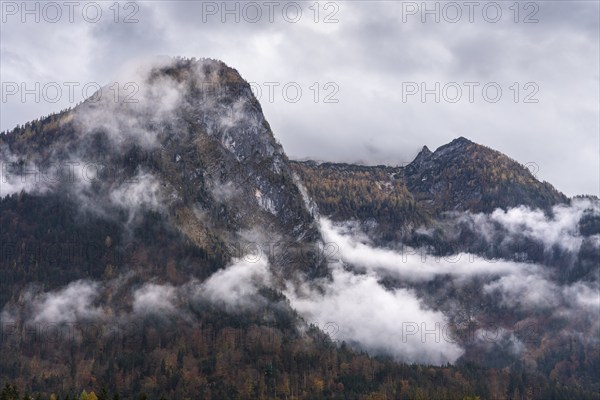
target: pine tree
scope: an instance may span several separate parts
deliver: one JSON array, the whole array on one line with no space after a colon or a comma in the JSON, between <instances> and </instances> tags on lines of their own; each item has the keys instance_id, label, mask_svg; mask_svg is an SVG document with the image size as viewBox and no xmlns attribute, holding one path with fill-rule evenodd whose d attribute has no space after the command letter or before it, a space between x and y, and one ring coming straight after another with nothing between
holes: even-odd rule
<instances>
[{"instance_id":1,"label":"pine tree","mask_svg":"<svg viewBox=\"0 0 600 400\"><path fill-rule=\"evenodd\" d=\"M100 400L109 400L109 396L107 391L106 386L102 386L97 396L97 399Z\"/></svg>"},{"instance_id":2,"label":"pine tree","mask_svg":"<svg viewBox=\"0 0 600 400\"><path fill-rule=\"evenodd\" d=\"M16 386L6 383L6 385L5 386L0 394L0 400L19 400L19 393L16 387Z\"/></svg>"}]
</instances>

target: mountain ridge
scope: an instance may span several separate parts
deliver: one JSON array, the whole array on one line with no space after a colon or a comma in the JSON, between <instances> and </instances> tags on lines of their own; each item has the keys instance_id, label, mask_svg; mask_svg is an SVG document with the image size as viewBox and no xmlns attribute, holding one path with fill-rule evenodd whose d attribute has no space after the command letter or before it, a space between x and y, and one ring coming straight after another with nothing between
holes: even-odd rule
<instances>
[{"instance_id":1,"label":"mountain ridge","mask_svg":"<svg viewBox=\"0 0 600 400\"><path fill-rule=\"evenodd\" d=\"M440 146L433 152L425 145L412 161L405 166L371 165L359 165L348 163L316 162L311 160L291 161L292 166L304 182L313 198L326 215L336 220L356 219L360 220L375 219L389 236L393 230L402 230L398 223L407 222L413 227L420 224L427 225L433 217L447 211L491 212L498 208L505 210L520 205L547 210L554 205L568 203L569 199L547 182L541 182L524 166L501 153L463 137L459 137L446 144ZM342 199L351 202L345 205L341 203ZM389 189L382 191L382 185ZM387 210L380 214L382 208Z\"/></svg>"},{"instance_id":2,"label":"mountain ridge","mask_svg":"<svg viewBox=\"0 0 600 400\"><path fill-rule=\"evenodd\" d=\"M480 256L501 256L501 269L514 267L511 257L519 256L518 271L538 270L523 262L548 262L547 275L557 275L566 282L565 302L574 301L572 291L593 288L596 271L594 241L600 219L592 203L577 206L579 232L569 232L566 251L557 235L547 242L512 224L513 213L533 212L535 223L550 224L538 208L564 212L566 197L538 180L526 168L505 155L460 137L432 152L425 146L409 166L400 167L290 161L273 133L247 83L236 70L219 61L176 58L145 69L138 75L140 103L87 101L70 110L28 123L0 137L0 155L10 167L3 170L0 215L2 246L0 296L2 326L16 327L0 340L0 379L34 391L60 391L60 398L104 385L129 397L143 392L156 398L336 398L517 398L524 392L598 399L591 384L597 347L568 335L545 337L527 353L514 352L527 339L517 332L491 344L468 338L462 323L493 319L504 327L529 321L526 311L505 305L502 289L514 283L490 262L463 267L469 287L452 278L462 264L426 263L425 257L457 254L457 249ZM418 318L432 315L448 323L457 340L451 344L457 365L408 365L388 352L367 354L356 337L338 340L343 329L366 336L371 349L388 349L401 342L401 333L383 325L388 321L411 317L403 311L414 306ZM24 337L42 322L60 329L76 324L67 340L47 343L42 336ZM328 319L318 327L306 309L341 310L361 319ZM543 308L530 316L558 330L569 322ZM523 276L559 289L545 274ZM406 244L422 251L420 255L393 252ZM95 324L106 330L91 338L85 328ZM407 343L409 356L416 357L425 344L417 340L417 352ZM370 319L390 309L400 313L385 315L385 320ZM585 333L586 321L578 318L573 325ZM66 166L66 180L51 167ZM327 234L337 233L336 242L324 242ZM326 253L326 245L349 247ZM502 243L499 254L488 244ZM352 235L360 227L367 235ZM563 351L566 342L576 351ZM571 370L584 371L574 379Z\"/></svg>"}]
</instances>

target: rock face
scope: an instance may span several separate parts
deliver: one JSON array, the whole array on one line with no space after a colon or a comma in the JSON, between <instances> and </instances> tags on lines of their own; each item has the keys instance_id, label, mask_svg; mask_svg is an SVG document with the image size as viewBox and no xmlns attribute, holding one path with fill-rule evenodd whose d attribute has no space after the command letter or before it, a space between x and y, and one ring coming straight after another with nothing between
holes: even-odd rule
<instances>
[{"instance_id":1,"label":"rock face","mask_svg":"<svg viewBox=\"0 0 600 400\"><path fill-rule=\"evenodd\" d=\"M435 210L468 210L478 212L490 212L497 208L506 208L522 205L544 209L556 204L566 202L567 198L548 183L538 181L527 168L499 152L460 137L445 145L440 147L433 153L424 147L413 162L405 168L404 175L409 189L417 199L431 204Z\"/></svg>"},{"instance_id":2,"label":"rock face","mask_svg":"<svg viewBox=\"0 0 600 400\"><path fill-rule=\"evenodd\" d=\"M31 165L41 170L50 165L74 165L75 179L60 179L56 182L49 182L43 190L63 194L84 207L86 211L109 218L124 215L130 223L141 222L143 212L156 212L172 228L182 233L197 246L208 252L221 251L225 258L238 255L236 249L247 247L278 248L282 250L266 253L274 266L311 273L320 264L310 254L319 236L315 223L292 176L286 155L274 136L250 87L235 70L218 61L176 59L135 72L136 96L115 99L107 90L70 110L15 130L1 139L3 153L20 165ZM302 254L302 257L289 258L294 254Z\"/></svg>"}]
</instances>

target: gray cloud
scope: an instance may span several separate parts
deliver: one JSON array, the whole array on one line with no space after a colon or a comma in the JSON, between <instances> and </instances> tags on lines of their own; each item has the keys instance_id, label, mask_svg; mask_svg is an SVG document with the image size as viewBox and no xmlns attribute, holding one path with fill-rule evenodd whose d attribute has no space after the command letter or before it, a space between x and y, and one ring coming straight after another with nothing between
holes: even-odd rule
<instances>
[{"instance_id":1,"label":"gray cloud","mask_svg":"<svg viewBox=\"0 0 600 400\"><path fill-rule=\"evenodd\" d=\"M275 133L291 156L326 160L397 164L409 161L424 143L433 148L461 135L504 152L522 162L535 162L540 166L539 175L570 195L581 193L599 194L598 89L598 3L586 1L537 2L536 24L515 23L511 3L502 3L503 16L499 23L485 22L478 6L473 24L468 22L466 8L459 23L420 21L420 15L410 16L403 23L403 8L407 2L342 1L335 16L340 22L327 25L321 21L331 11L321 8L317 24L309 3L302 3L303 15L298 23L285 22L280 13L283 3L270 24L266 10L258 23L221 21L220 14L203 19L203 2L139 2L138 23L112 23L112 11L104 9L105 18L93 25L77 18L73 24L63 19L57 23L21 23L19 16L9 18L3 26L2 82L110 82L125 63L160 54L219 58L239 69L244 77L262 87L261 103ZM464 101L455 104L413 101L401 102L401 84L408 81L425 82L431 87L435 82L499 82L504 92L499 103L487 103L480 98L472 104ZM15 95L2 105L2 130L70 105L62 99L57 103L22 101ZM539 87L539 104L514 103L509 86L518 81L524 96L523 84L534 81ZM302 87L302 98L296 103L285 102L281 89L287 82L296 82ZM340 89L334 96L340 103L323 103L326 82L335 82ZM268 101L266 82L279 82L273 102ZM314 103L314 82L319 82L320 100ZM520 9L520 22L532 10ZM39 46L39 37L45 37L43 48Z\"/></svg>"}]
</instances>

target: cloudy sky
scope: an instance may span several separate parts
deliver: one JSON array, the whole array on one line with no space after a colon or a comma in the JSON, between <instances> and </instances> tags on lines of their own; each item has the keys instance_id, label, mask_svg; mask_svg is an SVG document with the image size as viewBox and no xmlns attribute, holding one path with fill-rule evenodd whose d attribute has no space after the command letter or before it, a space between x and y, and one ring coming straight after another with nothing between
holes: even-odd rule
<instances>
[{"instance_id":1,"label":"cloudy sky","mask_svg":"<svg viewBox=\"0 0 600 400\"><path fill-rule=\"evenodd\" d=\"M0 130L6 130L32 119L75 105L84 96L84 89L119 79L125 69L158 55L217 58L236 68L253 86L276 136L292 158L399 165L411 161L423 144L434 149L460 135L503 152L531 168L540 179L547 180L569 195L600 192L599 5L598 1L476 2L339 1L303 2L201 2L185 1L91 2L28 2L25 10L22 2L3 1L0 43L2 93Z\"/></svg>"}]
</instances>

